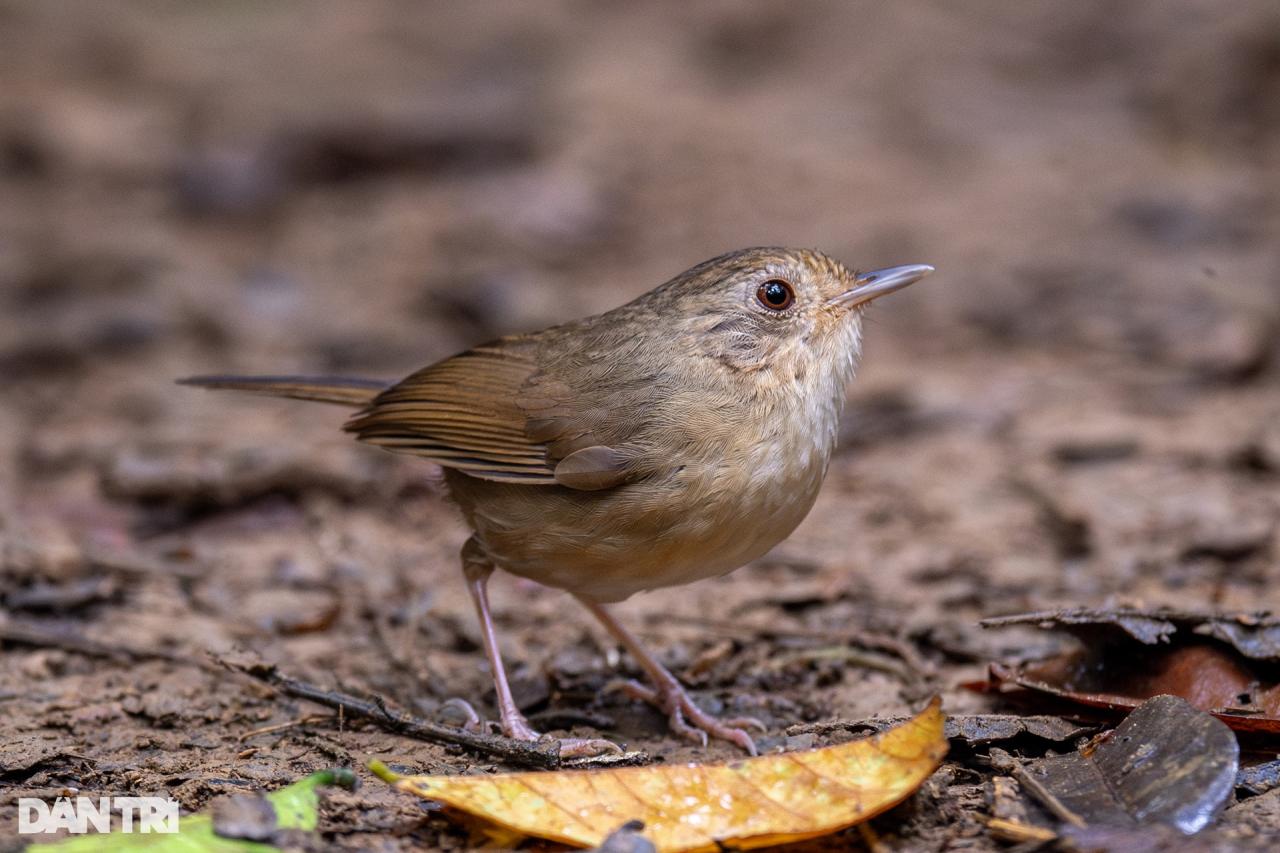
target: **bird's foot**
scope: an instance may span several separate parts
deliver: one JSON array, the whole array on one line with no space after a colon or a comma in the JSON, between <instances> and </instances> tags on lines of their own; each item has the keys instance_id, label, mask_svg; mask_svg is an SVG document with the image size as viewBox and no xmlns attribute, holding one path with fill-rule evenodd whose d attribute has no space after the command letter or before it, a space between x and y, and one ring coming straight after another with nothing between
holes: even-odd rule
<instances>
[{"instance_id":1,"label":"bird's foot","mask_svg":"<svg viewBox=\"0 0 1280 853\"><path fill-rule=\"evenodd\" d=\"M587 758L610 754L623 754L624 750L616 744L605 739L557 738L561 758ZM550 736L541 734L531 727L522 714L505 715L500 724L503 734L512 739L530 742L545 742Z\"/></svg>"},{"instance_id":2,"label":"bird's foot","mask_svg":"<svg viewBox=\"0 0 1280 853\"><path fill-rule=\"evenodd\" d=\"M441 707L459 710L466 718L463 729L473 732L487 731L495 727L507 738L527 742L536 742L548 740L548 736L542 734L531 727L526 719L519 713L505 715L500 722L485 722L470 703L460 698L452 698L443 703ZM613 742L603 739L558 738L561 758L585 758L611 754L621 754L625 751Z\"/></svg>"},{"instance_id":3,"label":"bird's foot","mask_svg":"<svg viewBox=\"0 0 1280 853\"><path fill-rule=\"evenodd\" d=\"M606 687L606 692L616 691L649 703L668 715L669 726L674 733L705 746L709 735L735 744L753 756L758 754L754 741L746 729L754 728L762 732L768 730L760 720L750 717L733 718L720 720L699 708L681 685L671 676L669 681L664 679L657 688L652 688L633 680L616 681Z\"/></svg>"},{"instance_id":4,"label":"bird's foot","mask_svg":"<svg viewBox=\"0 0 1280 853\"><path fill-rule=\"evenodd\" d=\"M444 701L439 707L439 711L454 710L461 714L464 720L460 727L469 732L479 732L485 729L484 722L471 703L459 697L454 697Z\"/></svg>"},{"instance_id":5,"label":"bird's foot","mask_svg":"<svg viewBox=\"0 0 1280 853\"><path fill-rule=\"evenodd\" d=\"M505 735L514 739L544 743L553 741L559 745L559 754L562 759L577 758L592 758L607 755L620 755L625 753L622 747L608 740L596 738L556 738L538 733L526 725L518 732L504 730Z\"/></svg>"}]
</instances>

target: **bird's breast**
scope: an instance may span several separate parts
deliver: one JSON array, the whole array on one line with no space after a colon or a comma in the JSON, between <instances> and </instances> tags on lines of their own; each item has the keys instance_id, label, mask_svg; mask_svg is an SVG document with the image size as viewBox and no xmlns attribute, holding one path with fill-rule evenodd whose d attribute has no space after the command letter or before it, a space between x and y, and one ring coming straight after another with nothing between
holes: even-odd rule
<instances>
[{"instance_id":1,"label":"bird's breast","mask_svg":"<svg viewBox=\"0 0 1280 853\"><path fill-rule=\"evenodd\" d=\"M832 395L811 404L782 403L771 409L744 413L736 422L704 423L672 458L668 472L618 488L599 492L579 492L557 487L511 485L478 481L461 474L448 474L454 495L495 563L510 572L602 601L619 601L637 592L725 574L765 554L793 531L808 513L818 495L835 441L841 399Z\"/></svg>"}]
</instances>

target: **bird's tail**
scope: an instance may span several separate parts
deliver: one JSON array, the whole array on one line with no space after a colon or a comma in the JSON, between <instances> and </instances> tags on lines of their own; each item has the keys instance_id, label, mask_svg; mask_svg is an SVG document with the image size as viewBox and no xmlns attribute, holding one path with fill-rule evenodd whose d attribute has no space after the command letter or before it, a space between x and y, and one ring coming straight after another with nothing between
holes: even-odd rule
<instances>
[{"instance_id":1,"label":"bird's tail","mask_svg":"<svg viewBox=\"0 0 1280 853\"><path fill-rule=\"evenodd\" d=\"M369 404L389 384L381 381L335 377L210 375L190 377L177 380L178 384L214 389L240 391L271 396L337 404L352 407L361 407Z\"/></svg>"}]
</instances>

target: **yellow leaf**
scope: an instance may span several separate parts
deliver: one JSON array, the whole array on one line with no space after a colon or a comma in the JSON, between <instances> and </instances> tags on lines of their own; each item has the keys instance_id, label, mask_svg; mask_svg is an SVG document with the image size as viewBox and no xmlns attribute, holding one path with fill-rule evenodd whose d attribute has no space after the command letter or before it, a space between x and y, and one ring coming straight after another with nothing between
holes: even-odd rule
<instances>
[{"instance_id":1,"label":"yellow leaf","mask_svg":"<svg viewBox=\"0 0 1280 853\"><path fill-rule=\"evenodd\" d=\"M938 767L947 749L940 702L935 698L919 716L875 736L818 750L764 756L720 765L653 766L593 771L536 772L481 776L418 776L397 778L396 787L469 813L509 830L577 846L595 846L629 819L644 821L644 835L663 853L755 848L819 837L864 821L905 800Z\"/></svg>"}]
</instances>

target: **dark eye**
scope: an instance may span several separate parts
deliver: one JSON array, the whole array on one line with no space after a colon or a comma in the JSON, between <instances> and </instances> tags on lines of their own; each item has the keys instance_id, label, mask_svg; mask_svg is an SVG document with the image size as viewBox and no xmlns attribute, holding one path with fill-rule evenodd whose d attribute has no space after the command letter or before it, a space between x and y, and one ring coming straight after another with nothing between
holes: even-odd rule
<instances>
[{"instance_id":1,"label":"dark eye","mask_svg":"<svg viewBox=\"0 0 1280 853\"><path fill-rule=\"evenodd\" d=\"M790 307L796 301L792 284L779 279L772 279L761 284L755 296L762 306L774 311L782 311Z\"/></svg>"}]
</instances>

